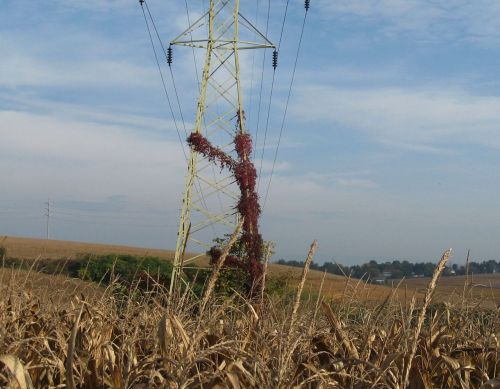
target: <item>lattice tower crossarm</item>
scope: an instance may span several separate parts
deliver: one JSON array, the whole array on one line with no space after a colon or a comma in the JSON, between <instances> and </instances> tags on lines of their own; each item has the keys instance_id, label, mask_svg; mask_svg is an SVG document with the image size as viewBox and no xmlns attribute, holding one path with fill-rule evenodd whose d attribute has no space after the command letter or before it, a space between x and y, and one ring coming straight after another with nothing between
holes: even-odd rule
<instances>
[{"instance_id":1,"label":"lattice tower crossarm","mask_svg":"<svg viewBox=\"0 0 500 389\"><path fill-rule=\"evenodd\" d=\"M245 114L243 108L243 94L240 78L240 67L239 50L276 48L250 21L240 13L240 0L210 0L208 11L171 42L171 45L189 46L206 50L193 133L200 134L225 154L235 156L233 140L237 133L245 133ZM213 245L213 238L220 238L234 230L240 216L236 206L239 196L233 173L216 170L212 162L191 147L183 197L170 290L171 295L180 276L185 268L194 266ZM240 39L242 29L254 39ZM204 31L205 37L195 36Z\"/></svg>"}]
</instances>

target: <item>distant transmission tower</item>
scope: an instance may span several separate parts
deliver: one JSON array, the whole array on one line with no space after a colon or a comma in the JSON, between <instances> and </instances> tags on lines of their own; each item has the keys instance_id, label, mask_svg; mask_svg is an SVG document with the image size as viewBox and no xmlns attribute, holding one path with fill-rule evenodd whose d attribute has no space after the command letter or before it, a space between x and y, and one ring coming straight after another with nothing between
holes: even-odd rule
<instances>
[{"instance_id":1,"label":"distant transmission tower","mask_svg":"<svg viewBox=\"0 0 500 389\"><path fill-rule=\"evenodd\" d=\"M49 240L50 238L50 216L51 218L50 197L45 204L46 206L45 210L46 222L46 239Z\"/></svg>"},{"instance_id":2,"label":"distant transmission tower","mask_svg":"<svg viewBox=\"0 0 500 389\"><path fill-rule=\"evenodd\" d=\"M255 169L247 163L252 148L250 139L246 134L242 87L240 80L240 50L276 48L269 40L239 12L240 0L209 0L209 10L169 44L206 49L194 127L189 139L190 152L175 253L173 273L170 288L171 293L184 269L193 266L195 262L214 246L214 239L233 232L245 206L251 214L253 206L257 215L260 211L254 189ZM250 247L261 243L257 240L252 240L252 234L258 234L258 224L245 216L244 238ZM172 46L167 51L167 64L172 65ZM273 56L273 67L278 62L276 49ZM244 31L250 39L241 39ZM255 248L256 252L262 248Z\"/></svg>"}]
</instances>

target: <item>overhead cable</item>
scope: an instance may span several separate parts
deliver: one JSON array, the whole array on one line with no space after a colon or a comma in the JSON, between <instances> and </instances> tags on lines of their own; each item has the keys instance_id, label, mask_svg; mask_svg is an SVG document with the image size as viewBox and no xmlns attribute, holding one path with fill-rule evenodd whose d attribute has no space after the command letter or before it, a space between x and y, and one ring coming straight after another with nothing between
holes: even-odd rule
<instances>
[{"instance_id":1,"label":"overhead cable","mask_svg":"<svg viewBox=\"0 0 500 389\"><path fill-rule=\"evenodd\" d=\"M278 55L284 31L284 29L288 12L289 0L287 0L281 29L280 36L277 48L273 53L273 74L269 101L267 113L266 123L264 137L264 141L262 147L262 151L261 155L259 172L258 177L258 181L257 188L259 188L264 158L270 117L273 95L276 73L276 69L277 65Z\"/></svg>"},{"instance_id":2,"label":"overhead cable","mask_svg":"<svg viewBox=\"0 0 500 389\"><path fill-rule=\"evenodd\" d=\"M267 50L264 50L262 66L260 85L259 98L257 114L256 128L255 139L255 148L257 148L258 139L260 122L261 106L262 100L264 73L266 57ZM271 0L268 0L268 4L267 17L266 23L265 36L268 35L270 16Z\"/></svg>"},{"instance_id":3,"label":"overhead cable","mask_svg":"<svg viewBox=\"0 0 500 389\"><path fill-rule=\"evenodd\" d=\"M171 77L173 87L175 94L180 115L186 138L188 135L183 114L180 102L180 100L175 80L172 69L172 65L171 67L169 63L169 69ZM156 24L153 17L151 13L147 2L145 1L146 8L150 18L151 22L156 34L157 38L164 53L165 58L168 58L169 56L158 31Z\"/></svg>"},{"instance_id":4,"label":"overhead cable","mask_svg":"<svg viewBox=\"0 0 500 389\"><path fill-rule=\"evenodd\" d=\"M187 163L187 156L184 148L184 144L181 137L180 132L175 115L168 92L162 70L160 64L156 49L149 24L143 7L144 1L141 2L141 7L151 43L153 50L157 66L160 76L162 83L163 88L168 104L173 120L174 124L182 150L184 157Z\"/></svg>"},{"instance_id":5,"label":"overhead cable","mask_svg":"<svg viewBox=\"0 0 500 389\"><path fill-rule=\"evenodd\" d=\"M304 16L298 45L293 69L292 76L289 88L283 116L280 129L277 146L275 152L271 171L268 183L265 194L264 201L262 208L263 211L266 205L272 180L274 173L278 154L285 124L290 100L293 86L294 84L297 66L301 48L309 7L310 6L309 1L306 0L305 6L306 10Z\"/></svg>"}]
</instances>

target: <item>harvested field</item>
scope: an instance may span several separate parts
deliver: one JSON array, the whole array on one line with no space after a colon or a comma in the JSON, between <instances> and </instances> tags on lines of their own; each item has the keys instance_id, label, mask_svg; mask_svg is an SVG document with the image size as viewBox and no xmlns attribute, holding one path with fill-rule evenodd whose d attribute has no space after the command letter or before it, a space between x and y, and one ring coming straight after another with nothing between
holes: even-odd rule
<instances>
[{"instance_id":1,"label":"harvested field","mask_svg":"<svg viewBox=\"0 0 500 389\"><path fill-rule=\"evenodd\" d=\"M478 275L472 275L467 278L466 276L457 276L443 277L437 287L435 298L436 301L460 301L464 296L470 298L481 301L486 304L496 305L500 306L500 274L480 274ZM414 278L405 280L400 287L406 287L410 290L420 292L424 291L429 280L428 278Z\"/></svg>"},{"instance_id":2,"label":"harvested field","mask_svg":"<svg viewBox=\"0 0 500 389\"><path fill-rule=\"evenodd\" d=\"M73 259L80 254L94 254L98 255L109 254L128 254L142 256L148 255L155 256L165 259L172 259L174 254L172 251L157 249L151 249L125 246L65 241L4 236L0 238L0 245L6 248L9 256L24 259L55 259L64 258Z\"/></svg>"},{"instance_id":3,"label":"harvested field","mask_svg":"<svg viewBox=\"0 0 500 389\"><path fill-rule=\"evenodd\" d=\"M362 281L355 279L349 279L345 277L326 273L322 290L322 295L327 298L336 299L358 300L377 302L381 301L393 294L396 299L401 300L412 297L412 293L407 293L403 288L393 289L389 287L381 285L368 284ZM272 264L269 269L270 277L284 277L288 282L290 286L297 285L303 271L299 268L276 264ZM305 288L306 293L311 293L313 296L319 292L324 274L320 271L312 270L308 272ZM423 296L419 290L415 295L418 299Z\"/></svg>"}]
</instances>

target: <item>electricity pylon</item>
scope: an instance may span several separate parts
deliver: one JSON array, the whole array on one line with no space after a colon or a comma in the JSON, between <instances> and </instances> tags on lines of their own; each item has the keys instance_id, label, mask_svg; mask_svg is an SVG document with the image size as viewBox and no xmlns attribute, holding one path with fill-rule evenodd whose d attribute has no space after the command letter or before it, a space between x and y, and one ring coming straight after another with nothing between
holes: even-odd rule
<instances>
[{"instance_id":1,"label":"electricity pylon","mask_svg":"<svg viewBox=\"0 0 500 389\"><path fill-rule=\"evenodd\" d=\"M243 93L240 78L240 50L276 48L267 38L240 13L240 0L210 0L208 11L169 44L206 49L193 133L199 134L225 154L236 156L234 141L235 135L245 132L245 113L243 107ZM214 240L234 231L240 215L236 205L240 197L233 172L220 169L214 166L212 159L199 153L191 146L179 225L170 290L171 294L184 268L194 267L196 260L201 258L214 244ZM169 46L168 59L170 65L172 58L172 51ZM241 39L244 31L251 39ZM205 36L196 36L201 33Z\"/></svg>"}]
</instances>

